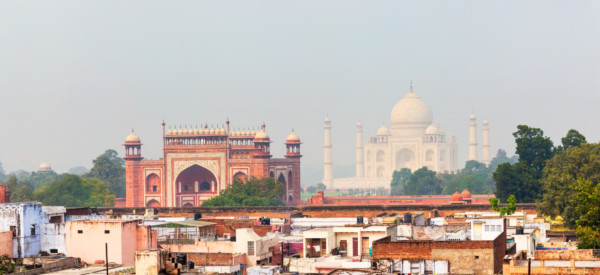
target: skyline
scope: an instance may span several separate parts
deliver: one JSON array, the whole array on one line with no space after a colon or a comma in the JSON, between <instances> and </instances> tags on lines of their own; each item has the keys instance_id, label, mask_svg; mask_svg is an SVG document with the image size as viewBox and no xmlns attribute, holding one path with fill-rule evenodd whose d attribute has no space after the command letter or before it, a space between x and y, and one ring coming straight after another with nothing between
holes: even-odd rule
<instances>
[{"instance_id":1,"label":"skyline","mask_svg":"<svg viewBox=\"0 0 600 275\"><path fill-rule=\"evenodd\" d=\"M264 121L273 143L271 149L275 158L283 156L285 139L293 128L302 141L302 184L315 184L322 178L323 117L331 116L335 178L345 176L345 167L355 167L355 121L362 120L365 139L373 135L382 122L389 126L389 114L394 104L407 93L412 78L415 92L433 109L433 121L458 137L459 167L463 167L468 155L468 117L473 112L477 116L480 159L482 120L489 119L492 158L500 147L510 155L515 154L513 133L519 123L539 128L557 144L570 128L578 130L591 142L600 141L600 130L596 125L600 115L592 110L600 99L600 54L597 50L600 45L600 5L591 1L527 3L517 1L486 3L437 3L382 2L366 6L357 1L302 4L271 2L252 3L238 2L232 6L222 2L171 4L133 1L126 3L29 3L0 2L0 131L0 160L7 172L19 169L34 171L44 159L59 173L76 166L92 167L91 161L107 149L114 149L124 156L122 143L133 127L144 144L142 154L147 159L159 159L161 150L161 124L163 120L169 125L224 124L229 117L232 127L259 127Z\"/></svg>"}]
</instances>

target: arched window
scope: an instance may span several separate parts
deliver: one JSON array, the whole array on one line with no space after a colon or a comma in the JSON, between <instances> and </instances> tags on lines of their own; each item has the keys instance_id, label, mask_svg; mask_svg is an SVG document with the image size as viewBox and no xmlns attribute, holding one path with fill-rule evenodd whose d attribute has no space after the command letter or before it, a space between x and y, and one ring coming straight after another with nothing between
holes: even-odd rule
<instances>
[{"instance_id":1,"label":"arched window","mask_svg":"<svg viewBox=\"0 0 600 275\"><path fill-rule=\"evenodd\" d=\"M433 150L428 150L426 153L426 161L433 161L434 157L434 153Z\"/></svg>"},{"instance_id":2,"label":"arched window","mask_svg":"<svg viewBox=\"0 0 600 275\"><path fill-rule=\"evenodd\" d=\"M245 181L247 176L246 175L246 174L242 172L239 172L235 173L234 177L234 181L236 180Z\"/></svg>"},{"instance_id":3,"label":"arched window","mask_svg":"<svg viewBox=\"0 0 600 275\"><path fill-rule=\"evenodd\" d=\"M379 162L383 162L385 157L385 155L384 151L378 151L376 155L376 161Z\"/></svg>"},{"instance_id":4,"label":"arched window","mask_svg":"<svg viewBox=\"0 0 600 275\"><path fill-rule=\"evenodd\" d=\"M289 171L288 174L288 191L292 191L293 189L293 182L292 171Z\"/></svg>"},{"instance_id":5,"label":"arched window","mask_svg":"<svg viewBox=\"0 0 600 275\"><path fill-rule=\"evenodd\" d=\"M211 190L211 186L210 183L205 181L206 182L202 182L200 186L200 190L203 191L209 191Z\"/></svg>"},{"instance_id":6,"label":"arched window","mask_svg":"<svg viewBox=\"0 0 600 275\"><path fill-rule=\"evenodd\" d=\"M146 193L160 193L160 178L157 174L153 173L149 175L148 175L146 179Z\"/></svg>"}]
</instances>

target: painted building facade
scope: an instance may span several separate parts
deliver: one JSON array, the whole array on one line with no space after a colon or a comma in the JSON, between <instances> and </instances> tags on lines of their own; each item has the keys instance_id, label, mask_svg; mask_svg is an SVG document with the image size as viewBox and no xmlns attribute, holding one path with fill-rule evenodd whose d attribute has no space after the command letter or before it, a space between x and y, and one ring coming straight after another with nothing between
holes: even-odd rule
<instances>
[{"instance_id":1,"label":"painted building facade","mask_svg":"<svg viewBox=\"0 0 600 275\"><path fill-rule=\"evenodd\" d=\"M198 207L204 201L218 195L232 183L235 178L244 179L248 177L262 178L271 176L285 185L284 201L290 205L300 202L300 139L293 131L285 140L286 152L284 158L272 158L270 151L271 141L263 124L261 129L256 131L230 131L228 120L225 128L211 128L207 126L191 129L170 129L166 131L163 122L163 158L156 160L143 160L141 153L141 142L139 137L132 132L125 140L126 182L126 207Z\"/></svg>"}]
</instances>

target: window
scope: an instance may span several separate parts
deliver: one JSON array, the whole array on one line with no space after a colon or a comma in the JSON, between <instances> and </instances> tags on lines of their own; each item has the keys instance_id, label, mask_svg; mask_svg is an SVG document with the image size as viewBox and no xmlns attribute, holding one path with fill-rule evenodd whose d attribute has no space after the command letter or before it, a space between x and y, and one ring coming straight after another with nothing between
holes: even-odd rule
<instances>
[{"instance_id":1,"label":"window","mask_svg":"<svg viewBox=\"0 0 600 275\"><path fill-rule=\"evenodd\" d=\"M488 231L489 233L490 229L490 225L485 225L485 231Z\"/></svg>"},{"instance_id":2,"label":"window","mask_svg":"<svg viewBox=\"0 0 600 275\"><path fill-rule=\"evenodd\" d=\"M188 191L188 185L184 185L184 191Z\"/></svg>"},{"instance_id":3,"label":"window","mask_svg":"<svg viewBox=\"0 0 600 275\"><path fill-rule=\"evenodd\" d=\"M479 259L479 256L475 256L475 259Z\"/></svg>"},{"instance_id":4,"label":"window","mask_svg":"<svg viewBox=\"0 0 600 275\"><path fill-rule=\"evenodd\" d=\"M77 233L79 234L83 234L83 230L78 230Z\"/></svg>"},{"instance_id":5,"label":"window","mask_svg":"<svg viewBox=\"0 0 600 275\"><path fill-rule=\"evenodd\" d=\"M496 225L497 230L495 231L500 231L498 232L502 231L502 226L500 225Z\"/></svg>"},{"instance_id":6,"label":"window","mask_svg":"<svg viewBox=\"0 0 600 275\"><path fill-rule=\"evenodd\" d=\"M152 191L155 192L157 191L157 186L152 186Z\"/></svg>"},{"instance_id":7,"label":"window","mask_svg":"<svg viewBox=\"0 0 600 275\"><path fill-rule=\"evenodd\" d=\"M62 221L62 220L61 216L51 216L49 222L52 223L61 223Z\"/></svg>"},{"instance_id":8,"label":"window","mask_svg":"<svg viewBox=\"0 0 600 275\"><path fill-rule=\"evenodd\" d=\"M204 191L208 191L211 190L211 186L210 183L206 182L202 182L200 186L200 190Z\"/></svg>"},{"instance_id":9,"label":"window","mask_svg":"<svg viewBox=\"0 0 600 275\"><path fill-rule=\"evenodd\" d=\"M254 255L254 242L252 241L248 241L248 251L247 255L251 256Z\"/></svg>"},{"instance_id":10,"label":"window","mask_svg":"<svg viewBox=\"0 0 600 275\"><path fill-rule=\"evenodd\" d=\"M105 235L106 234L110 234L110 230L104 230Z\"/></svg>"},{"instance_id":11,"label":"window","mask_svg":"<svg viewBox=\"0 0 600 275\"><path fill-rule=\"evenodd\" d=\"M36 234L36 228L35 224L32 224L31 227L31 236L35 236Z\"/></svg>"},{"instance_id":12,"label":"window","mask_svg":"<svg viewBox=\"0 0 600 275\"><path fill-rule=\"evenodd\" d=\"M13 237L16 237L16 226L10 226L10 231L12 231L13 235Z\"/></svg>"}]
</instances>

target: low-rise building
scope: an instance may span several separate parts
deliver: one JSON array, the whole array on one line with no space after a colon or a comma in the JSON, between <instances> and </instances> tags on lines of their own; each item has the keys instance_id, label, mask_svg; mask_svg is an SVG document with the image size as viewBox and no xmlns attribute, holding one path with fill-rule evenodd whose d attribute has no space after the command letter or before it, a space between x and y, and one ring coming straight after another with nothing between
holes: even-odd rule
<instances>
[{"instance_id":1,"label":"low-rise building","mask_svg":"<svg viewBox=\"0 0 600 275\"><path fill-rule=\"evenodd\" d=\"M394 273L414 273L421 274L426 273L495 274L501 271L506 249L506 234L503 230L492 239L480 240L402 240L394 241L389 237L373 242L373 260L379 270Z\"/></svg>"},{"instance_id":2,"label":"low-rise building","mask_svg":"<svg viewBox=\"0 0 600 275\"><path fill-rule=\"evenodd\" d=\"M0 231L12 231L13 253L13 258L22 258L26 257L37 256L41 249L41 240L43 224L47 222L42 208L42 204L38 202L18 202L16 203L8 203L0 205Z\"/></svg>"},{"instance_id":3,"label":"low-rise building","mask_svg":"<svg viewBox=\"0 0 600 275\"><path fill-rule=\"evenodd\" d=\"M533 259L524 253L519 253L512 259L503 265L503 274L508 275L543 274L600 274L600 256L591 249L584 249L580 250L541 250L535 251Z\"/></svg>"},{"instance_id":4,"label":"low-rise building","mask_svg":"<svg viewBox=\"0 0 600 275\"><path fill-rule=\"evenodd\" d=\"M104 262L106 255L105 244L108 248L108 261L113 262L118 264L131 265L135 264L135 252L141 250L153 248L157 248L157 241L156 232L153 232L149 226L141 225L142 220L131 220L110 219L106 220L95 220L71 221L66 223L66 255L74 257L80 257L84 262L92 263L99 260Z\"/></svg>"}]
</instances>

